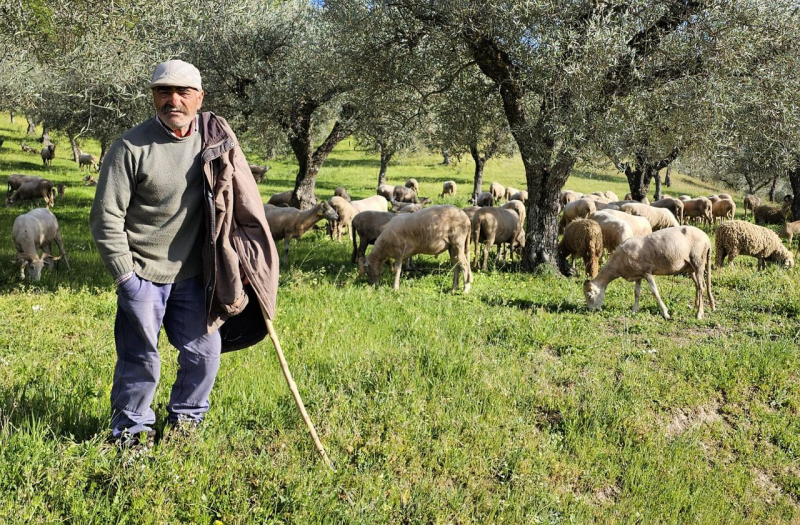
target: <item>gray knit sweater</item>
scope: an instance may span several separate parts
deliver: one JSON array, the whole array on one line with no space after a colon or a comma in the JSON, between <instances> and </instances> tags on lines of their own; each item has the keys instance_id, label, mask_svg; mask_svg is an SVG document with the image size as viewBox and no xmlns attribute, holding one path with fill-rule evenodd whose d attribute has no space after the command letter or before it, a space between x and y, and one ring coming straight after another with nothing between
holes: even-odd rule
<instances>
[{"instance_id":1,"label":"gray knit sweater","mask_svg":"<svg viewBox=\"0 0 800 525\"><path fill-rule=\"evenodd\" d=\"M104 158L90 217L90 226L100 257L114 279L132 270L142 278L159 283L173 283L202 273L201 234L204 223L203 206L203 184L200 153L202 140L199 130L184 138L173 137L154 117L127 131L111 145Z\"/></svg>"}]
</instances>

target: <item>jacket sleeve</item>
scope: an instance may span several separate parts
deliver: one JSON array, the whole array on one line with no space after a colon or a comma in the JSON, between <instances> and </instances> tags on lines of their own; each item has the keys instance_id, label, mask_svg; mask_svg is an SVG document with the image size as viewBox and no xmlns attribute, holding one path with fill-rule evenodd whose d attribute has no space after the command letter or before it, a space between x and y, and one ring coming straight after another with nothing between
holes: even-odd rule
<instances>
[{"instance_id":1,"label":"jacket sleeve","mask_svg":"<svg viewBox=\"0 0 800 525\"><path fill-rule=\"evenodd\" d=\"M130 151L121 140L116 140L105 155L89 217L90 229L101 259L113 278L116 278L135 269L125 229L125 219L131 198L135 191L135 162Z\"/></svg>"}]
</instances>

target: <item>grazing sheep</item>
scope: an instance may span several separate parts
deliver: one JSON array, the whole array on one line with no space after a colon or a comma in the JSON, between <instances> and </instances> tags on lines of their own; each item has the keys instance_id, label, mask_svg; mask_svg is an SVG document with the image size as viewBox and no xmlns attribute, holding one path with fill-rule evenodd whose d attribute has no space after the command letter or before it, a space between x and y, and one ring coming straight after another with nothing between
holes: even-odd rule
<instances>
[{"instance_id":1,"label":"grazing sheep","mask_svg":"<svg viewBox=\"0 0 800 525\"><path fill-rule=\"evenodd\" d=\"M414 203L419 203L418 199L417 194L413 189L403 186L395 186L392 197L391 201Z\"/></svg>"},{"instance_id":2,"label":"grazing sheep","mask_svg":"<svg viewBox=\"0 0 800 525\"><path fill-rule=\"evenodd\" d=\"M287 191L275 194L270 197L267 204L269 204L278 207L287 207L291 205L292 190Z\"/></svg>"},{"instance_id":3,"label":"grazing sheep","mask_svg":"<svg viewBox=\"0 0 800 525\"><path fill-rule=\"evenodd\" d=\"M338 219L329 222L329 233L331 240L335 240L341 242L344 228L347 228L348 234L352 239L352 229L351 224L353 219L357 213L354 207L348 201L341 197L337 196L333 196L329 201L330 205L337 214Z\"/></svg>"},{"instance_id":4,"label":"grazing sheep","mask_svg":"<svg viewBox=\"0 0 800 525\"><path fill-rule=\"evenodd\" d=\"M779 237L770 229L740 220L731 220L717 227L715 240L716 252L716 267L721 269L727 256L730 267L737 255L748 255L758 258L758 270L764 269L767 261L781 264L788 268L794 267L793 254L783 245Z\"/></svg>"},{"instance_id":5,"label":"grazing sheep","mask_svg":"<svg viewBox=\"0 0 800 525\"><path fill-rule=\"evenodd\" d=\"M55 157L55 148L56 148L55 144L48 144L47 146L43 147L40 154L44 165L47 166L52 166L52 161Z\"/></svg>"},{"instance_id":6,"label":"grazing sheep","mask_svg":"<svg viewBox=\"0 0 800 525\"><path fill-rule=\"evenodd\" d=\"M610 215L626 222L630 225L634 236L643 236L652 233L652 228L649 221L645 217L634 216L619 210L606 209L598 213L604 213Z\"/></svg>"},{"instance_id":7,"label":"grazing sheep","mask_svg":"<svg viewBox=\"0 0 800 525\"><path fill-rule=\"evenodd\" d=\"M719 193L718 196L719 198L733 201L733 197L729 194L725 193Z\"/></svg>"},{"instance_id":8,"label":"grazing sheep","mask_svg":"<svg viewBox=\"0 0 800 525\"><path fill-rule=\"evenodd\" d=\"M650 204L650 206L669 210L681 225L684 221L684 202L680 200L669 197L665 197Z\"/></svg>"},{"instance_id":9,"label":"grazing sheep","mask_svg":"<svg viewBox=\"0 0 800 525\"><path fill-rule=\"evenodd\" d=\"M382 184L377 187L377 195L384 197L388 201L392 199L393 197L395 186L386 184Z\"/></svg>"},{"instance_id":10,"label":"grazing sheep","mask_svg":"<svg viewBox=\"0 0 800 525\"><path fill-rule=\"evenodd\" d=\"M744 217L746 221L749 209L752 213L752 211L761 204L760 198L753 194L749 194L744 197L744 201L743 205L744 209Z\"/></svg>"},{"instance_id":11,"label":"grazing sheep","mask_svg":"<svg viewBox=\"0 0 800 525\"><path fill-rule=\"evenodd\" d=\"M768 204L764 204L756 207L753 211L754 220L757 225L766 224L781 224L786 222L786 218L784 208Z\"/></svg>"},{"instance_id":12,"label":"grazing sheep","mask_svg":"<svg viewBox=\"0 0 800 525\"><path fill-rule=\"evenodd\" d=\"M617 201L619 200L617 195L612 191L611 190L607 190L604 192L604 196L612 202Z\"/></svg>"},{"instance_id":13,"label":"grazing sheep","mask_svg":"<svg viewBox=\"0 0 800 525\"><path fill-rule=\"evenodd\" d=\"M632 194L630 192L625 195L624 200L624 201L628 201L637 202L645 204L649 204L649 199L645 196L640 200L636 200L632 198Z\"/></svg>"},{"instance_id":14,"label":"grazing sheep","mask_svg":"<svg viewBox=\"0 0 800 525\"><path fill-rule=\"evenodd\" d=\"M666 319L670 318L667 308L660 296L654 279L654 275L673 275L683 273L690 274L695 284L695 306L697 310L697 319L702 319L704 310L703 300L704 274L706 281L705 285L711 310L715 310L715 303L711 290L711 243L707 235L701 230L692 226L683 226L661 230L645 236L628 239L612 254L609 260L594 279L585 281L583 288L589 310L599 309L602 305L606 289L609 283L621 277L629 281L635 281L635 299L632 313L638 312L641 283L642 278L647 281L660 309L662 316Z\"/></svg>"},{"instance_id":15,"label":"grazing sheep","mask_svg":"<svg viewBox=\"0 0 800 525\"><path fill-rule=\"evenodd\" d=\"M265 173L271 169L271 166L263 166L251 164L250 163L249 168L254 179L258 183L262 182Z\"/></svg>"},{"instance_id":16,"label":"grazing sheep","mask_svg":"<svg viewBox=\"0 0 800 525\"><path fill-rule=\"evenodd\" d=\"M495 244L509 243L511 247L511 253L515 249L520 236L520 218L517 212L512 209L486 207L479 210L471 220L473 242L475 251L474 260L475 268L480 265L480 243L484 242L482 270L486 271L488 267L488 257L491 247ZM524 246L524 235L522 243Z\"/></svg>"},{"instance_id":17,"label":"grazing sheep","mask_svg":"<svg viewBox=\"0 0 800 525\"><path fill-rule=\"evenodd\" d=\"M598 271L600 258L604 250L602 229L596 221L589 219L577 219L567 224L564 235L558 245L558 255L564 259L568 257L582 257L587 275L591 279L595 277Z\"/></svg>"},{"instance_id":18,"label":"grazing sheep","mask_svg":"<svg viewBox=\"0 0 800 525\"><path fill-rule=\"evenodd\" d=\"M351 198L344 187L342 186L338 186L334 191L334 196L340 197L346 200L348 203L351 202Z\"/></svg>"},{"instance_id":19,"label":"grazing sheep","mask_svg":"<svg viewBox=\"0 0 800 525\"><path fill-rule=\"evenodd\" d=\"M569 202L564 208L563 215L564 226L573 220L580 218L585 218L596 211L596 202L587 198L582 198Z\"/></svg>"},{"instance_id":20,"label":"grazing sheep","mask_svg":"<svg viewBox=\"0 0 800 525\"><path fill-rule=\"evenodd\" d=\"M382 195L375 195L364 199L362 199L349 202L355 209L358 214L366 211L375 211L388 212L388 202Z\"/></svg>"},{"instance_id":21,"label":"grazing sheep","mask_svg":"<svg viewBox=\"0 0 800 525\"><path fill-rule=\"evenodd\" d=\"M524 203L522 204L527 203L528 197L528 191L524 190L521 190L516 193L512 196L510 200L514 200L523 202Z\"/></svg>"},{"instance_id":22,"label":"grazing sheep","mask_svg":"<svg viewBox=\"0 0 800 525\"><path fill-rule=\"evenodd\" d=\"M491 192L482 192L475 198L475 202L477 206L482 207L490 207L494 205L494 198Z\"/></svg>"},{"instance_id":23,"label":"grazing sheep","mask_svg":"<svg viewBox=\"0 0 800 525\"><path fill-rule=\"evenodd\" d=\"M284 239L284 255L281 262L288 265L289 247L289 241L293 238L300 238L319 221L325 219L332 221L338 221L338 215L328 202L322 201L304 212L290 207L277 207L269 205L264 205L265 215L274 241Z\"/></svg>"},{"instance_id":24,"label":"grazing sheep","mask_svg":"<svg viewBox=\"0 0 800 525\"><path fill-rule=\"evenodd\" d=\"M87 153L80 153L78 157L79 170L83 170L85 166L88 170L93 168L95 171L99 171L98 162L98 158L94 155Z\"/></svg>"},{"instance_id":25,"label":"grazing sheep","mask_svg":"<svg viewBox=\"0 0 800 525\"><path fill-rule=\"evenodd\" d=\"M620 211L639 217L645 218L649 223L651 227L651 231L657 231L666 228L680 226L674 215L668 210L643 204L635 204L631 203L620 206Z\"/></svg>"},{"instance_id":26,"label":"grazing sheep","mask_svg":"<svg viewBox=\"0 0 800 525\"><path fill-rule=\"evenodd\" d=\"M471 222L476 212L480 210L482 208L478 206L469 206L462 209L467 215Z\"/></svg>"},{"instance_id":27,"label":"grazing sheep","mask_svg":"<svg viewBox=\"0 0 800 525\"><path fill-rule=\"evenodd\" d=\"M713 206L710 200L704 196L692 199L684 200L684 216L685 220L692 218L697 218L702 222L706 222L711 225L713 221Z\"/></svg>"},{"instance_id":28,"label":"grazing sheep","mask_svg":"<svg viewBox=\"0 0 800 525\"><path fill-rule=\"evenodd\" d=\"M20 279L24 279L26 266L31 280L36 282L40 279L43 266L63 258L69 270L69 262L64 247L60 231L56 217L48 209L37 208L15 218L12 228L12 237L17 252L14 262L21 263L20 270ZM53 257L51 253L51 245L54 240L60 251L59 257ZM39 254L39 248L43 252L41 258Z\"/></svg>"},{"instance_id":29,"label":"grazing sheep","mask_svg":"<svg viewBox=\"0 0 800 525\"><path fill-rule=\"evenodd\" d=\"M54 206L54 199L55 191L52 182L46 179L28 181L23 184L7 199L6 204L9 207L20 201L43 199L47 207L50 208Z\"/></svg>"},{"instance_id":30,"label":"grazing sheep","mask_svg":"<svg viewBox=\"0 0 800 525\"><path fill-rule=\"evenodd\" d=\"M616 202L607 203L595 201L595 205L596 211L601 211L609 209L612 210L619 210L621 206L615 203ZM634 202L638 204L638 202ZM620 201L615 201L618 202Z\"/></svg>"},{"instance_id":31,"label":"grazing sheep","mask_svg":"<svg viewBox=\"0 0 800 525\"><path fill-rule=\"evenodd\" d=\"M472 280L472 274L468 258L470 238L470 221L463 211L453 205L441 205L430 207L413 214L398 215L388 223L376 241L373 249L367 257L364 266L371 284L377 284L382 273L384 264L388 259L395 259L394 268L395 273L394 290L398 289L403 260L417 254L438 255L446 250L449 252L451 264L455 265L453 291L457 290L459 274L463 272L464 293L468 293Z\"/></svg>"},{"instance_id":32,"label":"grazing sheep","mask_svg":"<svg viewBox=\"0 0 800 525\"><path fill-rule=\"evenodd\" d=\"M570 190L561 190L560 194L559 201L562 207L566 206L568 203L583 197L584 194Z\"/></svg>"},{"instance_id":33,"label":"grazing sheep","mask_svg":"<svg viewBox=\"0 0 800 525\"><path fill-rule=\"evenodd\" d=\"M784 224L781 229L779 235L782 238L788 239L789 246L791 247L794 235L800 234L800 221L796 221L790 222Z\"/></svg>"},{"instance_id":34,"label":"grazing sheep","mask_svg":"<svg viewBox=\"0 0 800 525\"><path fill-rule=\"evenodd\" d=\"M56 185L57 195L60 199L63 199L65 194L65 186L63 183L59 183Z\"/></svg>"},{"instance_id":35,"label":"grazing sheep","mask_svg":"<svg viewBox=\"0 0 800 525\"><path fill-rule=\"evenodd\" d=\"M355 263L362 260L365 256L367 247L375 242L389 221L398 216L394 213L383 211L376 211L368 210L357 214L352 221L353 235L352 233L353 251L351 257L351 263ZM364 269L361 264L359 268L359 273L363 273ZM356 238L360 239L360 243Z\"/></svg>"},{"instance_id":36,"label":"grazing sheep","mask_svg":"<svg viewBox=\"0 0 800 525\"><path fill-rule=\"evenodd\" d=\"M446 196L455 196L457 191L457 185L453 180L443 182L443 190L440 195L440 199Z\"/></svg>"},{"instance_id":37,"label":"grazing sheep","mask_svg":"<svg viewBox=\"0 0 800 525\"><path fill-rule=\"evenodd\" d=\"M712 215L715 222L718 218L720 223L724 219L730 220L734 219L736 207L734 201L725 198L721 198L716 202L712 204Z\"/></svg>"},{"instance_id":38,"label":"grazing sheep","mask_svg":"<svg viewBox=\"0 0 800 525\"><path fill-rule=\"evenodd\" d=\"M634 236L631 226L626 221L619 219L605 211L590 214L589 219L593 220L600 225L603 238L603 247L610 253L614 252L616 248L628 239Z\"/></svg>"},{"instance_id":39,"label":"grazing sheep","mask_svg":"<svg viewBox=\"0 0 800 525\"><path fill-rule=\"evenodd\" d=\"M404 185L405 187L413 190L415 194L419 194L419 185L417 180L413 178L409 178L405 183Z\"/></svg>"},{"instance_id":40,"label":"grazing sheep","mask_svg":"<svg viewBox=\"0 0 800 525\"><path fill-rule=\"evenodd\" d=\"M505 192L505 187L497 182L491 182L489 190L493 198L494 202L498 202L504 198Z\"/></svg>"},{"instance_id":41,"label":"grazing sheep","mask_svg":"<svg viewBox=\"0 0 800 525\"><path fill-rule=\"evenodd\" d=\"M27 182L43 180L41 177L35 176L28 176L20 174L13 174L8 177L7 183L7 198L22 185Z\"/></svg>"},{"instance_id":42,"label":"grazing sheep","mask_svg":"<svg viewBox=\"0 0 800 525\"><path fill-rule=\"evenodd\" d=\"M397 213L413 213L422 209L428 204L430 203L430 199L426 197L421 197L418 203L401 203L396 201L392 201L393 211Z\"/></svg>"},{"instance_id":43,"label":"grazing sheep","mask_svg":"<svg viewBox=\"0 0 800 525\"><path fill-rule=\"evenodd\" d=\"M505 188L504 197L505 201L510 201L515 194L519 192L517 189L509 186Z\"/></svg>"},{"instance_id":44,"label":"grazing sheep","mask_svg":"<svg viewBox=\"0 0 800 525\"><path fill-rule=\"evenodd\" d=\"M30 146L23 142L20 143L22 151L28 153L36 153L36 150Z\"/></svg>"}]
</instances>

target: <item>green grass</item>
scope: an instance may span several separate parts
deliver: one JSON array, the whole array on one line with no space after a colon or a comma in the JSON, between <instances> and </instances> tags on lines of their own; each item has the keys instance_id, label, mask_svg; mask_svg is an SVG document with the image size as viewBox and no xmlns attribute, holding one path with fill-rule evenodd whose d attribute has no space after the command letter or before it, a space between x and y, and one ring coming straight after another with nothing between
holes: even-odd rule
<instances>
[{"instance_id":1,"label":"green grass","mask_svg":"<svg viewBox=\"0 0 800 525\"><path fill-rule=\"evenodd\" d=\"M771 267L758 274L754 259L740 258L737 267L712 273L718 309L699 322L693 318L691 280L684 277L656 278L674 320L664 322L649 291L643 293L642 312L632 315L633 284L615 281L609 288L603 311L587 312L578 277L532 276L507 267L476 273L471 294L449 293L451 270L445 259L421 258L418 271L403 273L400 292L392 292L388 272L379 287L368 286L349 263L350 245L330 242L319 230L291 245L292 268L282 270L276 326L300 391L337 470L329 473L318 459L268 343L224 356L205 430L186 441L161 442L144 458L107 446L108 403L114 359L113 334L115 294L90 238L86 219L94 189L85 187L61 136L53 168L42 168L40 158L20 152L25 126L0 115L0 184L11 173L41 174L68 185L66 197L55 205L73 270L46 271L40 283L18 282L9 233L14 218L34 205L0 209L0 487L0 521L7 523L68 521L74 523L468 523L654 523L783 523L800 521L800 351L800 291L796 272ZM357 198L373 194L379 162L344 143L319 175L318 194L325 198L341 183ZM459 203L465 203L472 175L471 162L443 168L438 157L422 155L403 159L389 168L390 183L417 177L423 195L437 195L445 179L460 183ZM608 189L625 194L624 178L610 169L580 166L566 186L581 191ZM484 180L525 187L520 159L506 159L488 164ZM162 419L176 365L176 351L162 337L163 379L153 406ZM290 158L273 162L263 196L291 188L295 173ZM707 194L717 190L678 174L672 193Z\"/></svg>"}]
</instances>

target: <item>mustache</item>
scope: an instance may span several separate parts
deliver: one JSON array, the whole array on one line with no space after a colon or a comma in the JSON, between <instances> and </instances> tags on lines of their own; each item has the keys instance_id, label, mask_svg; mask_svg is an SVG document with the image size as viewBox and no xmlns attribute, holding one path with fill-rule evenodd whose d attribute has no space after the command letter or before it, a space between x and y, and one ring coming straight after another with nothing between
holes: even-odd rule
<instances>
[{"instance_id":1,"label":"mustache","mask_svg":"<svg viewBox=\"0 0 800 525\"><path fill-rule=\"evenodd\" d=\"M177 111L181 113L186 114L186 112L185 108L178 106L174 106L171 104L167 103L162 106L161 111L164 113L172 111Z\"/></svg>"}]
</instances>

